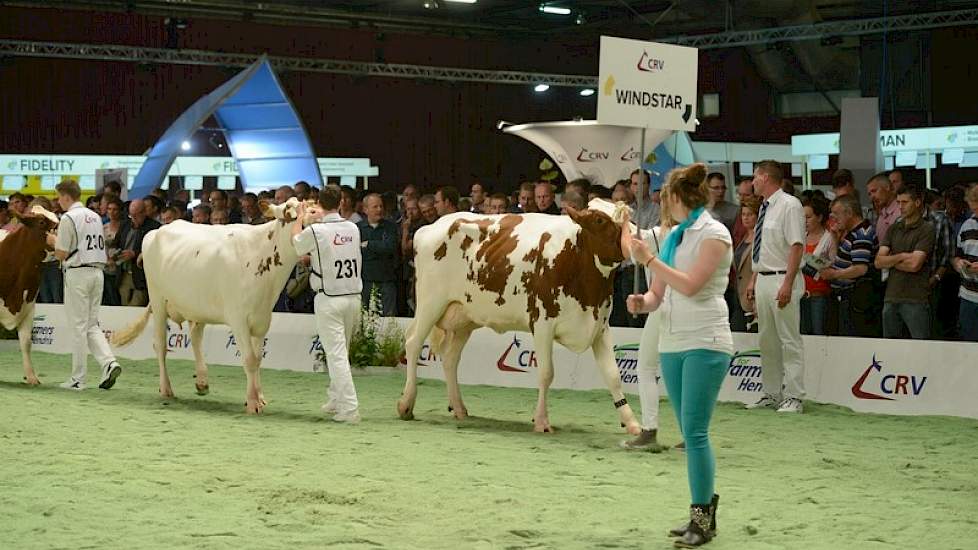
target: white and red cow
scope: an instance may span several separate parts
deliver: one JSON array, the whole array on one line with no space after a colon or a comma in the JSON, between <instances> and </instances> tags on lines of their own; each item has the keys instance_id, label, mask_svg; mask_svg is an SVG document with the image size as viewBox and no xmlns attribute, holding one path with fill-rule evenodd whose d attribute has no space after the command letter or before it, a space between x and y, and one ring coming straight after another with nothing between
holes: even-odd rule
<instances>
[{"instance_id":1,"label":"white and red cow","mask_svg":"<svg viewBox=\"0 0 978 550\"><path fill-rule=\"evenodd\" d=\"M29 385L41 384L32 367L31 357L32 337L35 303L41 280L41 263L50 249L46 241L47 234L58 225L58 217L40 206L35 205L28 215L21 216L22 227L12 232L0 231L0 283L0 325L9 330L17 329L22 358L25 382Z\"/></svg>"},{"instance_id":2,"label":"white and red cow","mask_svg":"<svg viewBox=\"0 0 978 550\"><path fill-rule=\"evenodd\" d=\"M408 330L405 346L408 363L406 386L397 407L401 419L412 420L416 394L417 358L424 342L431 332L432 346L441 353L451 408L458 420L468 415L458 388L457 369L462 350L473 330L486 326L498 332L517 330L530 332L533 336L539 372L539 394L534 420L534 431L551 432L546 403L547 391L554 377L552 351L554 340L577 354L590 347L618 410L621 422L631 434L641 430L623 394L608 325L615 268L624 260L620 244L621 226L606 213L615 209L610 203L593 201L589 209L560 216L542 214L506 215L451 214L419 230L415 236L417 308L415 318Z\"/></svg>"},{"instance_id":3,"label":"white and red cow","mask_svg":"<svg viewBox=\"0 0 978 550\"><path fill-rule=\"evenodd\" d=\"M262 393L259 372L265 336L270 326L273 307L297 261L297 256L291 241L291 229L296 220L298 200L293 198L281 205L271 206L262 202L263 213L274 220L261 225L203 225L177 221L149 233L143 240L142 257L147 280L149 303L142 316L131 326L113 335L113 345L126 345L142 333L151 315L155 324L154 344L160 368L160 392L163 397L174 397L165 364L167 320L191 323L191 342L195 358L197 394L204 395L209 391L206 365L201 351L205 324L224 324L229 326L242 357L247 378L247 413L257 414L266 404Z\"/></svg>"}]
</instances>

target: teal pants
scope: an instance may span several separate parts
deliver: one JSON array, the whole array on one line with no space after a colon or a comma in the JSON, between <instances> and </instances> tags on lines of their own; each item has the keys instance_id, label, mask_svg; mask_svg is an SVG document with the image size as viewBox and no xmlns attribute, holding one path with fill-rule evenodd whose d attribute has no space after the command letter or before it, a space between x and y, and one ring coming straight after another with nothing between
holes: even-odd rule
<instances>
[{"instance_id":1,"label":"teal pants","mask_svg":"<svg viewBox=\"0 0 978 550\"><path fill-rule=\"evenodd\" d=\"M731 359L731 354L711 350L696 349L679 352L660 354L662 376L686 445L687 473L691 496L691 504L708 505L714 493L715 459L709 440L709 425L716 400Z\"/></svg>"}]
</instances>

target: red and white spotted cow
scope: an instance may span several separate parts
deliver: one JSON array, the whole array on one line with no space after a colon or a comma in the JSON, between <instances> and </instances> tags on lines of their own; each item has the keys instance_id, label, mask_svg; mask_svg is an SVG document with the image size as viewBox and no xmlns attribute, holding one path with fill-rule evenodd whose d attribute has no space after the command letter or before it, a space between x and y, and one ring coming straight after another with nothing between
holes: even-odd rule
<instances>
[{"instance_id":1,"label":"red and white spotted cow","mask_svg":"<svg viewBox=\"0 0 978 550\"><path fill-rule=\"evenodd\" d=\"M606 213L615 209L610 203L593 201L588 210L570 212L569 216L534 214L481 215L469 213L451 214L419 230L415 237L417 310L405 342L408 365L406 385L397 406L401 419L412 420L416 396L417 359L424 341L432 332L432 346L441 353L451 408L458 420L468 415L458 388L457 367L464 346L474 329L487 326L499 333L516 330L532 332L539 373L539 393L533 428L538 432L551 432L546 403L547 391L554 377L552 354L554 340L577 354L590 347L618 410L621 421L632 435L641 430L623 394L608 324L612 298L614 270L624 260L620 242L621 226Z\"/></svg>"},{"instance_id":2,"label":"red and white spotted cow","mask_svg":"<svg viewBox=\"0 0 978 550\"><path fill-rule=\"evenodd\" d=\"M197 394L204 395L209 391L207 369L201 349L205 324L225 324L230 328L242 357L248 382L246 411L256 415L267 404L262 393L259 372L265 336L270 326L273 307L297 261L297 256L291 241L291 229L296 220L298 200L293 198L281 205L271 206L262 201L262 213L276 219L261 225L203 225L177 221L147 234L143 241L142 252L150 302L141 317L131 326L113 335L112 345L122 346L131 342L143 331L151 315L155 324L154 344L160 368L160 392L163 397L174 397L165 364L167 318L179 323L191 322L191 342L195 356Z\"/></svg>"},{"instance_id":3,"label":"red and white spotted cow","mask_svg":"<svg viewBox=\"0 0 978 550\"><path fill-rule=\"evenodd\" d=\"M47 234L58 225L58 219L54 214L35 204L29 215L20 216L22 227L12 232L0 231L0 284L0 325L9 330L17 329L22 358L25 382L29 385L41 384L33 370L31 358L32 337L35 303L41 280L41 264L50 249L46 241Z\"/></svg>"}]
</instances>

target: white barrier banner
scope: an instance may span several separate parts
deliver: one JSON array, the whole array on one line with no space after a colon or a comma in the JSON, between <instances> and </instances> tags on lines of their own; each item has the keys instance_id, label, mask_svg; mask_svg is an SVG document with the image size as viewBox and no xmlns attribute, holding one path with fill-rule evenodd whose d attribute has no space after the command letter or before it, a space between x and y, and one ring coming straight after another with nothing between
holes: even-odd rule
<instances>
[{"instance_id":1,"label":"white barrier banner","mask_svg":"<svg viewBox=\"0 0 978 550\"><path fill-rule=\"evenodd\" d=\"M978 401L972 397L978 385L978 369L974 368L978 344L970 343L804 336L806 399L849 407L856 411L903 415L946 415L978 418ZM531 334L519 332L496 333L488 329L474 331L463 353L459 371L459 383L531 388L537 388L537 354ZM320 369L316 354L321 350L312 315L274 313L266 342L262 367L309 372ZM735 350L720 393L720 401L752 403L762 395L761 363L755 334L734 333ZM587 390L607 389L590 352L575 354L555 344L553 359L556 371L552 388ZM71 342L62 305L37 304L33 336L35 350L69 354ZM611 328L620 378L627 393L638 393L637 354L641 329ZM241 365L241 360L233 337L224 325L207 325L204 337L204 360L214 364ZM142 308L102 307L99 322L108 335L127 326L142 313ZM168 323L167 348L170 357L193 360L189 323L181 327ZM131 345L116 350L120 357L135 359L155 358L152 343L153 321ZM419 377L444 379L440 361L426 343L419 356ZM398 319L404 329L411 319Z\"/></svg>"}]
</instances>

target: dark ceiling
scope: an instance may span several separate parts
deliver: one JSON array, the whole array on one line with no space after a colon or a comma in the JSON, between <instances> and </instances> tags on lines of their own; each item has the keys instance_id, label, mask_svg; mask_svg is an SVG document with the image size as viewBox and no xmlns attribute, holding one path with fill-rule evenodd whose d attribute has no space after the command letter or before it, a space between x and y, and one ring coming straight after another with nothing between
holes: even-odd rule
<instances>
[{"instance_id":1,"label":"dark ceiling","mask_svg":"<svg viewBox=\"0 0 978 550\"><path fill-rule=\"evenodd\" d=\"M166 15L207 16L297 24L313 24L375 27L429 33L514 37L535 37L567 33L586 39L605 34L646 39L720 32L726 30L749 30L788 25L891 16L971 8L978 6L975 0L883 0L877 1L835 0L557 0L546 2L518 0L479 0L472 5L445 0L402 0L382 1L360 0L289 0L285 1L225 0L89 0L7 1L0 4L25 6L123 10ZM566 16L543 13L539 9L542 3L569 8L572 13Z\"/></svg>"}]
</instances>

